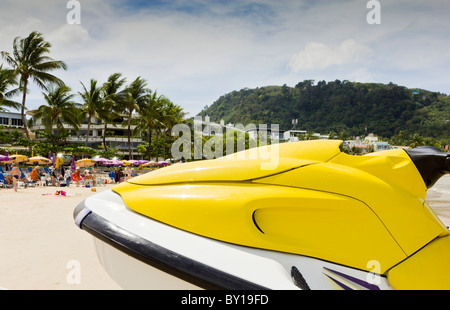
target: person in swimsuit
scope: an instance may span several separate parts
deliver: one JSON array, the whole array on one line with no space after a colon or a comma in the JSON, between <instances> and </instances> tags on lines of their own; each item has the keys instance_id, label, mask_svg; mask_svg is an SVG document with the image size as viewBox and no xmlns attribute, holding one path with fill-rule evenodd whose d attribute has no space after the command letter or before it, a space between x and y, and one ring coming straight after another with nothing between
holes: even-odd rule
<instances>
[{"instance_id":1,"label":"person in swimsuit","mask_svg":"<svg viewBox=\"0 0 450 310\"><path fill-rule=\"evenodd\" d=\"M75 176L74 176L76 183L76 187L79 187L80 183L79 183L81 179L81 175L80 168L78 167L76 167Z\"/></svg>"},{"instance_id":2,"label":"person in swimsuit","mask_svg":"<svg viewBox=\"0 0 450 310\"><path fill-rule=\"evenodd\" d=\"M19 179L20 175L20 171L18 167L13 163L12 166L11 172L10 172L13 178L13 183L14 191L17 192L17 183Z\"/></svg>"}]
</instances>

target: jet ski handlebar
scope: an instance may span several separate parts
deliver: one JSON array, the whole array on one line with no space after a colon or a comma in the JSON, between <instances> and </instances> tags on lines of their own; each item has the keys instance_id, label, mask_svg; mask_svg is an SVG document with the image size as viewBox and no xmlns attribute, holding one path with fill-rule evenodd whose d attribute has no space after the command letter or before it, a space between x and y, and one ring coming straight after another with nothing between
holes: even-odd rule
<instances>
[{"instance_id":1,"label":"jet ski handlebar","mask_svg":"<svg viewBox=\"0 0 450 310\"><path fill-rule=\"evenodd\" d=\"M442 152L439 148L427 146L422 147L418 147L410 150L405 150L412 160L420 173L427 187L427 188L431 188L444 174L450 174L450 153Z\"/></svg>"}]
</instances>

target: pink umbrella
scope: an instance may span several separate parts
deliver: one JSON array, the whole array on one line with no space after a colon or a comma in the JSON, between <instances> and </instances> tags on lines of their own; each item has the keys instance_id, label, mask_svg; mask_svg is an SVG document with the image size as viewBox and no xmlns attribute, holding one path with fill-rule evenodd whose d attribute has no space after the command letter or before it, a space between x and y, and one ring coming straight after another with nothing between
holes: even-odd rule
<instances>
[{"instance_id":1,"label":"pink umbrella","mask_svg":"<svg viewBox=\"0 0 450 310\"><path fill-rule=\"evenodd\" d=\"M74 170L76 169L74 156L73 155L71 165L71 169Z\"/></svg>"},{"instance_id":2,"label":"pink umbrella","mask_svg":"<svg viewBox=\"0 0 450 310\"><path fill-rule=\"evenodd\" d=\"M109 160L110 159L102 158L98 158L93 160L96 162L108 162Z\"/></svg>"},{"instance_id":3,"label":"pink umbrella","mask_svg":"<svg viewBox=\"0 0 450 310\"><path fill-rule=\"evenodd\" d=\"M119 166L123 165L123 162L122 161L114 160L110 160L108 164L110 165Z\"/></svg>"}]
</instances>

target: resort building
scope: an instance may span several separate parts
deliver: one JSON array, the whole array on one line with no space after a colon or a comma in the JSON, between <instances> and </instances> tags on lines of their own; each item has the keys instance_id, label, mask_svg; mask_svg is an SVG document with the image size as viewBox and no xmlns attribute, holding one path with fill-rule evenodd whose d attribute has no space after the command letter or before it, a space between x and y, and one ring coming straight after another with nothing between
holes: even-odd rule
<instances>
[{"instance_id":1,"label":"resort building","mask_svg":"<svg viewBox=\"0 0 450 310\"><path fill-rule=\"evenodd\" d=\"M79 144L84 146L86 141L86 135L89 135L88 144L87 146L96 150L103 148L103 134L106 129L106 133L105 141L108 148L117 148L120 156L128 157L129 153L128 146L128 129L122 126L122 120L118 120L111 124L107 124L106 128L104 123L100 120L96 118L92 118L89 133L88 132L88 119L86 118L82 123L78 131L70 125L66 124L63 126L70 134L67 140L70 143ZM143 143L143 139L140 137L134 137L131 133L131 149L134 159L138 159L142 157L142 154L137 152L137 146ZM36 140L40 140L40 133L46 131L46 128L41 119L34 120L34 124L29 128L36 134ZM26 113L32 117L36 111L30 111ZM131 132L135 129L136 125L131 125ZM53 133L56 133L56 127L54 127Z\"/></svg>"},{"instance_id":2,"label":"resort building","mask_svg":"<svg viewBox=\"0 0 450 310\"><path fill-rule=\"evenodd\" d=\"M0 112L0 126L4 126L8 128L13 128L22 129L24 128L22 120L21 115L22 114L18 113L11 112L1 107Z\"/></svg>"},{"instance_id":3,"label":"resort building","mask_svg":"<svg viewBox=\"0 0 450 310\"><path fill-rule=\"evenodd\" d=\"M354 147L360 149L361 153L365 153L369 152L372 147L373 152L374 151L379 151L388 150L393 148L388 142L380 141L378 141L378 137L372 133L371 133L362 140L358 137L357 136L355 140L347 140L346 143L350 148Z\"/></svg>"}]
</instances>

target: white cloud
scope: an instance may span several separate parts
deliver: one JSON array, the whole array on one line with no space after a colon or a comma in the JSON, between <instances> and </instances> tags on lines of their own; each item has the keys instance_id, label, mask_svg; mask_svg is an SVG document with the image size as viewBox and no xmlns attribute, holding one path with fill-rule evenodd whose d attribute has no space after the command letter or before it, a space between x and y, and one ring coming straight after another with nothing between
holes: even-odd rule
<instances>
[{"instance_id":1,"label":"white cloud","mask_svg":"<svg viewBox=\"0 0 450 310\"><path fill-rule=\"evenodd\" d=\"M348 39L343 41L337 46L330 46L323 43L313 42L309 42L303 50L293 56L288 66L295 72L302 70L324 69L336 65L344 65L352 63L364 62L369 60L370 49L364 45L360 44L353 39Z\"/></svg>"},{"instance_id":2,"label":"white cloud","mask_svg":"<svg viewBox=\"0 0 450 310\"><path fill-rule=\"evenodd\" d=\"M81 25L77 25L65 24L51 33L49 33L46 39L51 42L53 46L60 49L64 49L64 52L68 52L76 48L80 48L84 46L90 39L89 32Z\"/></svg>"},{"instance_id":3,"label":"white cloud","mask_svg":"<svg viewBox=\"0 0 450 310\"><path fill-rule=\"evenodd\" d=\"M168 97L193 115L225 93L241 88L263 86L268 84L293 85L304 79L326 80L345 79L359 81L390 82L441 91L449 93L450 78L447 74L450 64L448 53L449 44L447 39L450 28L447 17L450 7L448 0L382 0L382 25L368 25L366 21L366 1L356 0L329 1L291 0L227 0L225 5L222 1L192 0L155 1L97 0L81 1L81 25L66 25L67 1L55 0L3 0L0 15L0 50L11 51L14 36L25 36L34 30L40 31L53 45L50 57L67 62L69 70L54 72L76 91L80 89L80 81L87 82L93 77L102 84L111 73L120 72L130 80L140 76L148 80L149 87ZM37 107L42 101L40 91L32 88L28 107Z\"/></svg>"}]
</instances>

